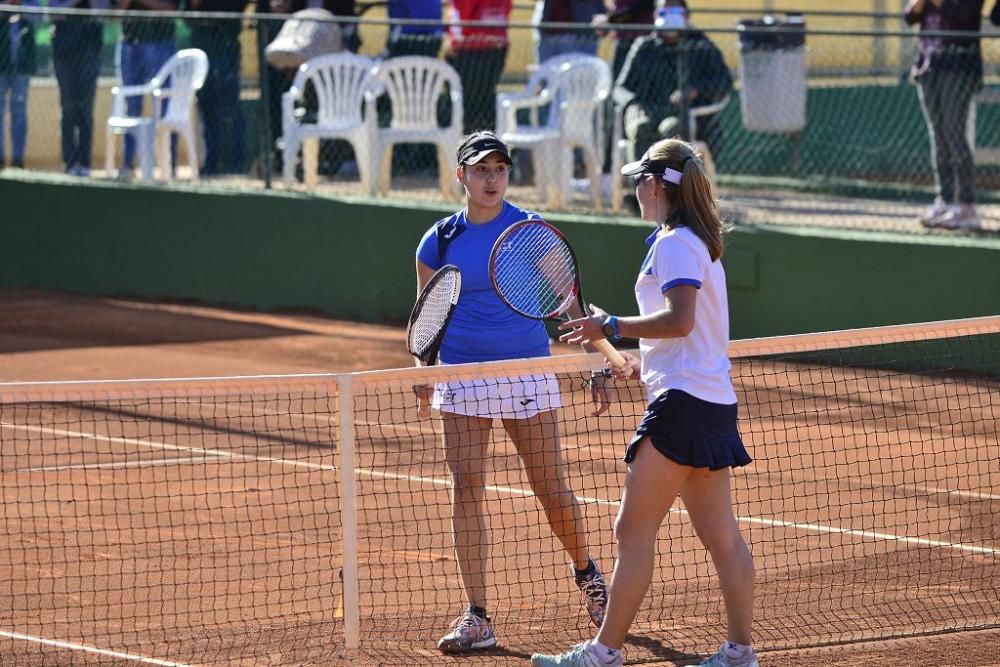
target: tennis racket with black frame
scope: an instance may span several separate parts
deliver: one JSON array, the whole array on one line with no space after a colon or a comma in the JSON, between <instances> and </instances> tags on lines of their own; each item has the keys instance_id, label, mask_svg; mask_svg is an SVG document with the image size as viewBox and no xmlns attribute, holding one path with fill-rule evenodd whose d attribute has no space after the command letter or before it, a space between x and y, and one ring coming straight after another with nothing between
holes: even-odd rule
<instances>
[{"instance_id":1,"label":"tennis racket with black frame","mask_svg":"<svg viewBox=\"0 0 1000 667\"><path fill-rule=\"evenodd\" d=\"M409 353L428 366L436 364L442 341L459 299L461 288L461 273L455 265L447 264L436 271L428 281L417 298L410 315L407 327L407 348ZM429 416L429 406L425 398L419 398L418 415L422 419Z\"/></svg>"},{"instance_id":2,"label":"tennis racket with black frame","mask_svg":"<svg viewBox=\"0 0 1000 667\"><path fill-rule=\"evenodd\" d=\"M578 265L573 249L563 234L551 224L539 219L530 219L515 223L503 232L492 249L489 266L490 277L498 294L505 304L518 313L531 319L565 321L565 314L575 300L582 314L588 317L591 313L582 295ZM625 367L627 362L606 338L592 343L616 369Z\"/></svg>"}]
</instances>

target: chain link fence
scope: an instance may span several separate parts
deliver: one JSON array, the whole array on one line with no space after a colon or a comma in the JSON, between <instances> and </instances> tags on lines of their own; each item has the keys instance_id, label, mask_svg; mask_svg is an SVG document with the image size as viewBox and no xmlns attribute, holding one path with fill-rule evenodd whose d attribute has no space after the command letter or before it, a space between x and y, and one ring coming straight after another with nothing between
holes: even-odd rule
<instances>
[{"instance_id":1,"label":"chain link fence","mask_svg":"<svg viewBox=\"0 0 1000 667\"><path fill-rule=\"evenodd\" d=\"M542 92L549 84L538 54L589 52L606 64L612 85L593 89L596 116L575 153L565 145L526 142L517 152L509 199L542 210L627 212L629 190L612 173L621 160L633 158L657 137L678 135L697 140L709 151L727 216L746 222L909 228L936 193L930 143L918 93L910 75L917 34L885 0L830 4L858 11L821 11L816 2L785 8L770 3L715 8L691 2L691 27L674 31L653 26L651 14L597 29L585 23L542 22L534 4L515 4L510 16L465 23L445 5L439 18L397 18L400 5L411 17L419 3L386 4L326 3L335 12L305 21L282 1L201 0L190 7L243 10L235 12L157 12L128 9L74 9L0 4L0 99L4 106L2 157L6 166L79 177L232 189L288 188L300 192L453 200L454 147L415 142L439 127L464 132L498 125L512 133L525 126L557 127L558 106ZM1000 149L1000 42L985 18L982 39L985 82L961 131L973 148L978 199L985 233L1000 231ZM386 71L395 59L413 56L435 59L454 70L460 85L444 83L426 94L436 95L430 128L406 116L409 102ZM296 83L296 64L318 44L333 52L358 54L383 72L361 88L337 87L338 72L314 67ZM207 55L208 75L198 82L196 71L173 70L170 80L148 83L185 48ZM408 123L411 131L381 164L372 154L388 144L380 132ZM136 118L158 114L176 134L171 140ZM579 147L589 137L599 156L596 172ZM351 135L348 120L364 127Z\"/></svg>"}]
</instances>

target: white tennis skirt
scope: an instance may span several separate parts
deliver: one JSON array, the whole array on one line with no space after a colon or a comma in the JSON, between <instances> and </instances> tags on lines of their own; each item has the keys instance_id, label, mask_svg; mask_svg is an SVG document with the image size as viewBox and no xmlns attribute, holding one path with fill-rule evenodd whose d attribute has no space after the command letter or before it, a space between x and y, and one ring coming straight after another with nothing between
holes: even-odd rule
<instances>
[{"instance_id":1,"label":"white tennis skirt","mask_svg":"<svg viewBox=\"0 0 1000 667\"><path fill-rule=\"evenodd\" d=\"M538 374L501 378L460 380L436 384L432 400L432 408L445 412L475 417L511 419L525 419L533 417L539 413L562 407L558 381L553 374Z\"/></svg>"}]
</instances>

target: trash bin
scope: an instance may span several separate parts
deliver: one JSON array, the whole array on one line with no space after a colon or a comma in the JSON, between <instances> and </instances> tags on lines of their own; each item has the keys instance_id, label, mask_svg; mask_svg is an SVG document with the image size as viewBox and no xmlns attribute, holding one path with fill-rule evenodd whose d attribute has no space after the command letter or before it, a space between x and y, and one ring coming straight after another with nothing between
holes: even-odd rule
<instances>
[{"instance_id":1,"label":"trash bin","mask_svg":"<svg viewBox=\"0 0 1000 667\"><path fill-rule=\"evenodd\" d=\"M793 133L801 131L805 127L806 83L805 38L805 24L801 15L790 14L783 20L768 15L760 19L747 19L739 21L739 68L741 112L744 127L752 131Z\"/></svg>"}]
</instances>

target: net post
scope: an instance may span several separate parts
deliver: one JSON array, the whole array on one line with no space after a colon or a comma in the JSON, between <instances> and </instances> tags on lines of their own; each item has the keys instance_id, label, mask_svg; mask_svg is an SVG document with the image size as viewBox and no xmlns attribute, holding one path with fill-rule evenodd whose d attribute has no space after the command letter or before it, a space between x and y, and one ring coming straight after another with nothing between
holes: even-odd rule
<instances>
[{"instance_id":1,"label":"net post","mask_svg":"<svg viewBox=\"0 0 1000 667\"><path fill-rule=\"evenodd\" d=\"M354 455L355 446L354 391L353 374L340 374L337 379L338 389L338 436L340 447L340 483L343 574L343 600L345 651L348 657L359 649L359 636L360 632L359 611L358 560L356 499Z\"/></svg>"}]
</instances>

